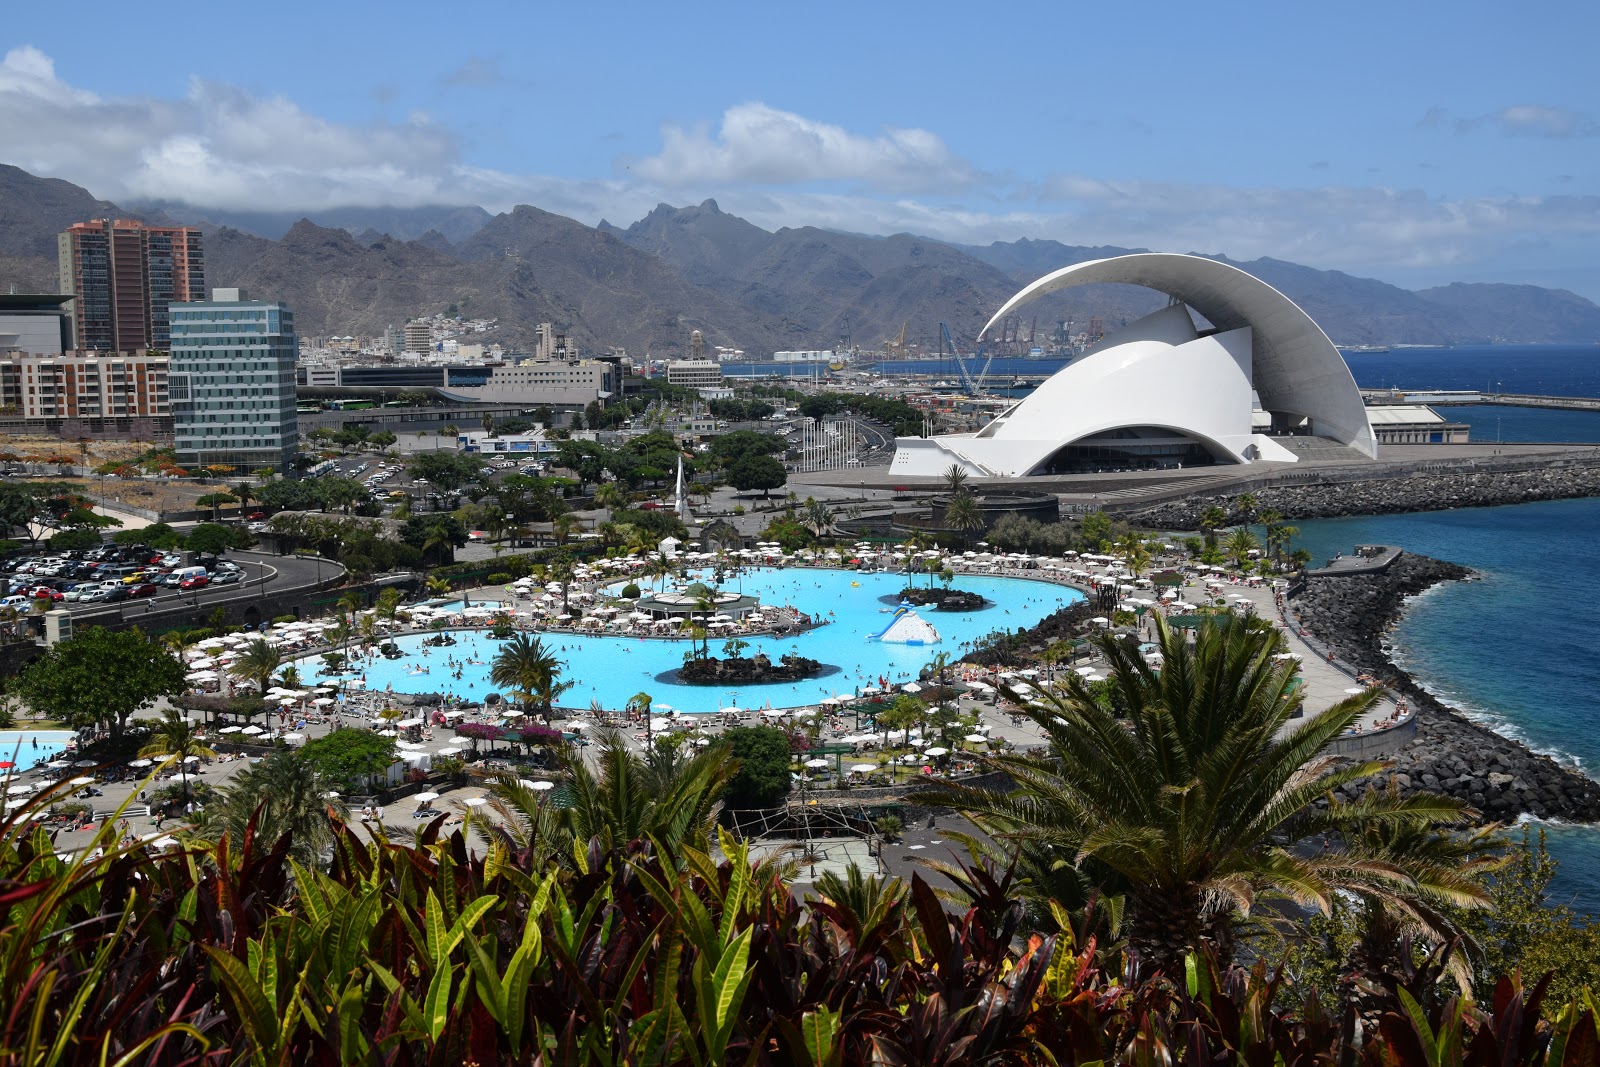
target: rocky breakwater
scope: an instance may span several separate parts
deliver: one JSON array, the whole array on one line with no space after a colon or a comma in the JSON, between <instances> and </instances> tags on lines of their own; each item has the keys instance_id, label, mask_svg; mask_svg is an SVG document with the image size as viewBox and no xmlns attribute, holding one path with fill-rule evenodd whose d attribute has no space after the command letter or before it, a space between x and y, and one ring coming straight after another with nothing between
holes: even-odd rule
<instances>
[{"instance_id":1,"label":"rocky breakwater","mask_svg":"<svg viewBox=\"0 0 1600 1067\"><path fill-rule=\"evenodd\" d=\"M1258 511L1275 510L1290 520L1376 514L1385 514L1513 504L1544 500L1600 496L1600 465L1509 471L1475 471L1469 469L1396 478L1331 483L1272 486L1253 491ZM1199 529L1202 515L1213 506L1222 509L1230 525L1246 521L1246 515L1238 509L1236 495L1187 498L1141 511L1136 517L1139 525L1168 530Z\"/></svg>"},{"instance_id":2,"label":"rocky breakwater","mask_svg":"<svg viewBox=\"0 0 1600 1067\"><path fill-rule=\"evenodd\" d=\"M958 589L915 587L907 587L898 594L901 600L917 606L934 606L936 610L967 612L981 610L989 606L989 602L979 594Z\"/></svg>"},{"instance_id":3,"label":"rocky breakwater","mask_svg":"<svg viewBox=\"0 0 1600 1067\"><path fill-rule=\"evenodd\" d=\"M1372 672L1418 711L1416 736L1394 758L1395 766L1380 777L1382 782L1392 781L1404 792L1426 789L1454 796L1475 806L1488 821L1510 821L1523 814L1588 822L1600 820L1600 783L1467 719L1429 694L1390 659L1387 635L1404 610L1406 599L1440 582L1470 578L1470 571L1458 565L1406 553L1383 575L1311 578L1289 604L1303 628L1342 660ZM1345 791L1352 798L1363 786Z\"/></svg>"}]
</instances>

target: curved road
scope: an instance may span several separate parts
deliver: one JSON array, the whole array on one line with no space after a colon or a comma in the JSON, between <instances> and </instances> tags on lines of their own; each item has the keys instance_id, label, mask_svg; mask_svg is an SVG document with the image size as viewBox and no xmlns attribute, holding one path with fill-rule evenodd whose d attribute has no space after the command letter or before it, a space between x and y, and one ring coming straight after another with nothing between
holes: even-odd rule
<instances>
[{"instance_id":1,"label":"curved road","mask_svg":"<svg viewBox=\"0 0 1600 1067\"><path fill-rule=\"evenodd\" d=\"M103 603L63 604L77 618L103 617L115 611L125 620L136 622L145 615L169 617L174 612L188 610L198 614L219 603L273 596L300 588L314 587L342 573L342 568L330 561L235 550L226 556L244 567L246 578L239 583L207 587L201 590L165 593L111 604Z\"/></svg>"}]
</instances>

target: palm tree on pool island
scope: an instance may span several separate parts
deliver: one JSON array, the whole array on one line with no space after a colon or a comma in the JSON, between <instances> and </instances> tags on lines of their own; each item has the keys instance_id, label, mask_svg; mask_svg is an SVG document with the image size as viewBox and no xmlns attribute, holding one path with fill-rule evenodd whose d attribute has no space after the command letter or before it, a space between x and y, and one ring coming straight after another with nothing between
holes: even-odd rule
<instances>
[{"instance_id":1,"label":"palm tree on pool island","mask_svg":"<svg viewBox=\"0 0 1600 1067\"><path fill-rule=\"evenodd\" d=\"M1123 904L1123 932L1139 957L1171 974L1182 973L1184 955L1208 943L1223 961L1232 958L1235 929L1262 899L1281 898L1326 910L1341 892L1412 915L1437 899L1434 840L1467 824L1477 813L1454 799L1423 792L1406 797L1370 791L1357 800L1341 800L1334 791L1372 776L1387 766L1378 760L1335 763L1323 754L1379 697L1372 689L1298 720L1301 697L1292 660L1276 660L1281 637L1269 625L1225 616L1203 623L1193 644L1157 618L1162 668L1153 670L1136 649L1107 635L1095 642L1112 665L1108 699L1102 704L1078 676L1068 674L1063 691L1041 691L1025 708L1048 741L1046 754L978 757L1016 782L1009 792L949 783L924 792L921 802L965 811L989 836L1025 853L1053 855L1053 864ZM1467 883L1451 885L1447 895L1457 904L1482 904L1486 895Z\"/></svg>"},{"instance_id":2,"label":"palm tree on pool island","mask_svg":"<svg viewBox=\"0 0 1600 1067\"><path fill-rule=\"evenodd\" d=\"M260 688L260 695L264 698L270 681L282 665L282 658L278 649L263 638L257 637L243 645L229 670L234 676L257 684Z\"/></svg>"},{"instance_id":3,"label":"palm tree on pool island","mask_svg":"<svg viewBox=\"0 0 1600 1067\"><path fill-rule=\"evenodd\" d=\"M505 642L491 664L490 679L494 684L508 690L525 708L529 708L555 684L554 680L562 664L539 638L520 631Z\"/></svg>"}]
</instances>

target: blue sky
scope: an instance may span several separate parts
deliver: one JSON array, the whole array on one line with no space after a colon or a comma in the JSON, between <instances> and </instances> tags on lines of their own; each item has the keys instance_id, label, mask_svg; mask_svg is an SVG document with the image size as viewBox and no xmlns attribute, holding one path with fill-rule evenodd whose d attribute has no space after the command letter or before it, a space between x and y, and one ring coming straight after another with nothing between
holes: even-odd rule
<instances>
[{"instance_id":1,"label":"blue sky","mask_svg":"<svg viewBox=\"0 0 1600 1067\"><path fill-rule=\"evenodd\" d=\"M477 203L496 211L524 201L587 221L630 222L658 202L685 204L709 198L765 227L814 224L879 234L903 230L970 243L1026 237L1283 258L1419 286L1450 280L1530 281L1600 296L1600 80L1592 72L1600 6L1575 3L1140 4L497 4L342 3L252 5L166 3L155 9L87 2L68 19L37 4L9 14L0 36L0 139L7 162L77 182L110 199L166 198L235 209L304 210L343 204Z\"/></svg>"}]
</instances>

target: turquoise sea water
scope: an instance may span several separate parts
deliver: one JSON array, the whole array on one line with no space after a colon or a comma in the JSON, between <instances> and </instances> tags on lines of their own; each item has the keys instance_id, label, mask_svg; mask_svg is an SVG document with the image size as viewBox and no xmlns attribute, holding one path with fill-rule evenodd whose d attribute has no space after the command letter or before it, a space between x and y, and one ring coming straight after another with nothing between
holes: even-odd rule
<instances>
[{"instance_id":1,"label":"turquoise sea water","mask_svg":"<svg viewBox=\"0 0 1600 1067\"><path fill-rule=\"evenodd\" d=\"M1600 774L1600 629L1591 618L1589 598L1597 592L1594 531L1600 528L1600 499L1584 499L1499 507L1302 522L1300 541L1319 561L1359 543L1387 543L1474 568L1482 580L1441 585L1413 600L1393 637L1398 659L1429 691L1495 729L1595 776ZM1550 825L1550 847L1562 865L1556 892L1580 909L1600 915L1600 829Z\"/></svg>"},{"instance_id":2,"label":"turquoise sea water","mask_svg":"<svg viewBox=\"0 0 1600 1067\"><path fill-rule=\"evenodd\" d=\"M620 709L639 691L649 692L656 702L690 713L713 712L728 705L788 707L811 704L834 694L852 695L858 687L911 679L942 650L957 658L963 645L994 630L1029 626L1056 610L1083 599L1077 591L1054 584L1009 578L962 576L961 587L983 595L994 606L975 612L920 611L938 630L942 643L931 646L885 644L869 639L890 624L888 602L908 583L905 575L798 569L757 571L726 582L722 588L755 595L768 604L790 604L814 616L833 617L828 624L791 638L752 638L744 655L766 652L774 661L792 651L838 669L831 674L799 682L734 688L680 685L668 675L682 666L689 641L548 634L543 638L563 661L562 678L577 684L560 699L563 706L584 708L594 699L609 709ZM422 653L422 634L396 641L408 655L393 661L377 659L365 666L366 687L379 690L391 685L396 692L438 692L479 699L498 689L488 681L489 664L501 643L481 631L457 634L459 644ZM720 656L720 639L711 639L712 653ZM447 656L463 664L455 669L445 663ZM425 664L428 674L409 673Z\"/></svg>"}]
</instances>

